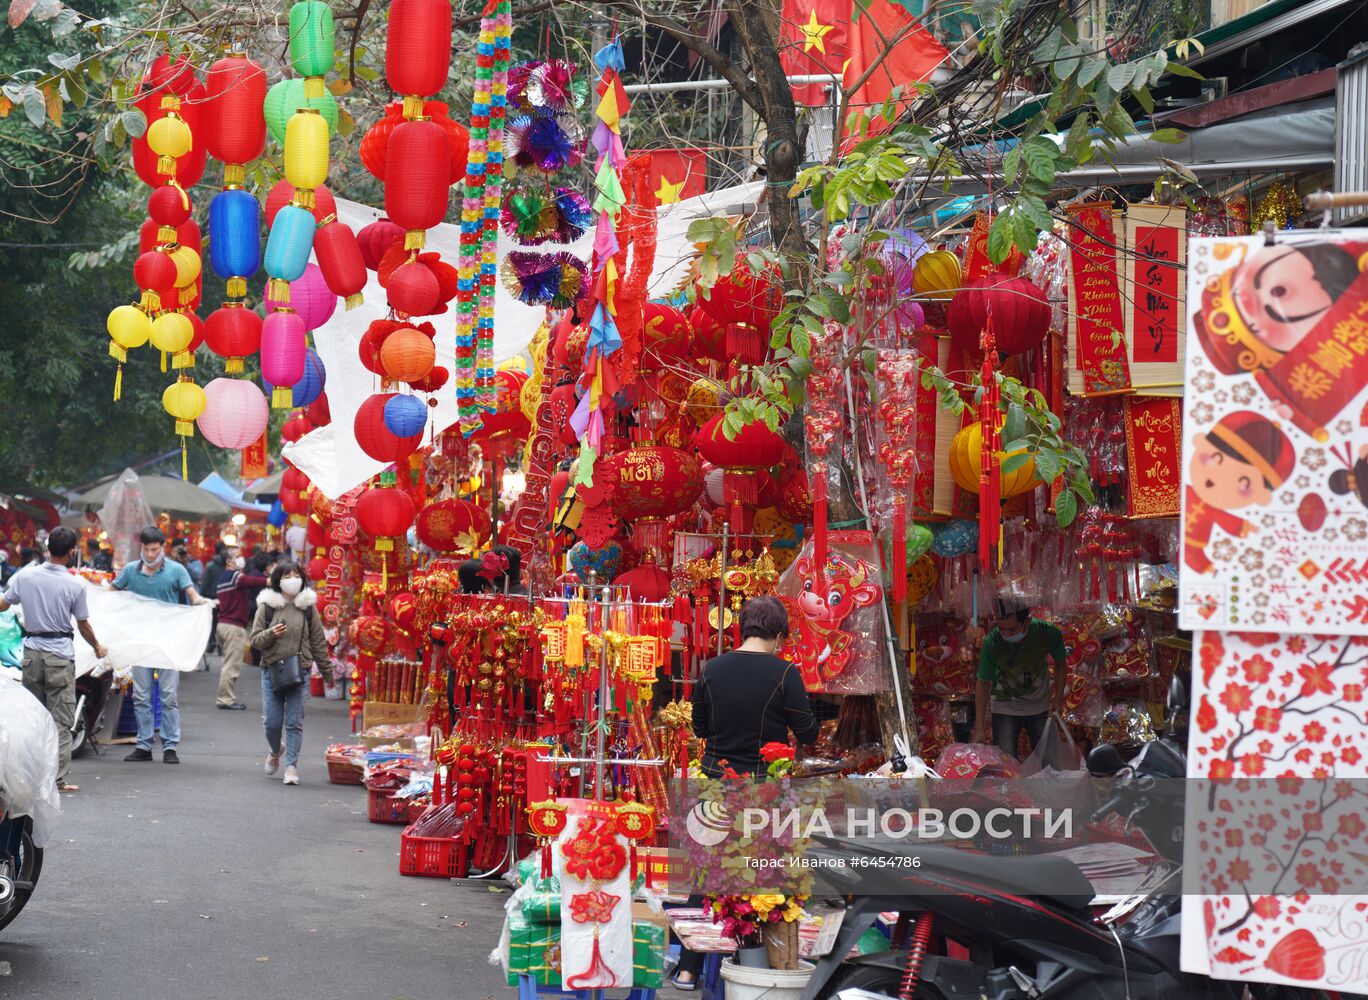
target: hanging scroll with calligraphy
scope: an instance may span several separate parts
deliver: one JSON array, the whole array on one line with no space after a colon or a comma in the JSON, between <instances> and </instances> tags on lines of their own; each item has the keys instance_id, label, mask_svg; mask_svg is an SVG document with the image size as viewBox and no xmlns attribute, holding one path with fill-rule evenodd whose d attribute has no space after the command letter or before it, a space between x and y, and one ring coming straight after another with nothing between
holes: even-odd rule
<instances>
[{"instance_id":1,"label":"hanging scroll with calligraphy","mask_svg":"<svg viewBox=\"0 0 1368 1000\"><path fill-rule=\"evenodd\" d=\"M1069 376L1069 391L1084 395L1127 392L1132 382L1125 342L1126 314L1122 297L1118 247L1122 234L1118 232L1118 215L1108 201L1072 205L1067 208L1076 225L1068 230L1070 273L1068 284L1071 362Z\"/></svg>"},{"instance_id":2,"label":"hanging scroll with calligraphy","mask_svg":"<svg viewBox=\"0 0 1368 1000\"><path fill-rule=\"evenodd\" d=\"M1128 396L1124 401L1126 442L1129 474L1128 479L1127 514L1132 517L1154 517L1175 516L1179 513L1181 492L1181 402L1176 399L1146 399Z\"/></svg>"},{"instance_id":3,"label":"hanging scroll with calligraphy","mask_svg":"<svg viewBox=\"0 0 1368 1000\"><path fill-rule=\"evenodd\" d=\"M1139 395L1181 396L1184 355L1184 322L1186 242L1186 208L1157 205L1129 205L1125 225L1125 297L1126 340L1132 386Z\"/></svg>"}]
</instances>

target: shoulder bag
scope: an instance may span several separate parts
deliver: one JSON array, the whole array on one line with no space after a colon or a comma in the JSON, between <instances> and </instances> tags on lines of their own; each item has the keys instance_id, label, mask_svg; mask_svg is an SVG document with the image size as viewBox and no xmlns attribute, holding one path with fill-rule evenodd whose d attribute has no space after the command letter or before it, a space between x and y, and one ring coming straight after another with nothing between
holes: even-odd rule
<instances>
[{"instance_id":1,"label":"shoulder bag","mask_svg":"<svg viewBox=\"0 0 1368 1000\"><path fill-rule=\"evenodd\" d=\"M280 661L263 665L268 672L272 692L279 694L285 694L300 686L304 680L299 653L291 655ZM313 609L308 607L305 611L305 622L301 637L301 652L311 624ZM274 609L268 615L265 624L269 627L274 617Z\"/></svg>"}]
</instances>

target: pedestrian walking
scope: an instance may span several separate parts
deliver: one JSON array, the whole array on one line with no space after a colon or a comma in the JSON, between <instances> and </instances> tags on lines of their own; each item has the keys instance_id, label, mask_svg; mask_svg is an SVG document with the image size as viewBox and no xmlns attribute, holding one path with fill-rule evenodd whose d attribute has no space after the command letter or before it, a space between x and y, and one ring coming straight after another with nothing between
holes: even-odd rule
<instances>
[{"instance_id":1,"label":"pedestrian walking","mask_svg":"<svg viewBox=\"0 0 1368 1000\"><path fill-rule=\"evenodd\" d=\"M303 572L297 564L280 560L271 572L269 587L260 592L249 640L262 667L263 724L269 752L265 762L266 775L274 775L280 767L282 727L285 735L284 754L285 760L284 785L299 784L298 762L302 746L304 708L307 697L308 662L315 664L331 684L331 668L323 625L316 608L317 593L306 587Z\"/></svg>"},{"instance_id":2,"label":"pedestrian walking","mask_svg":"<svg viewBox=\"0 0 1368 1000\"><path fill-rule=\"evenodd\" d=\"M241 672L248 643L248 627L251 622L250 592L258 592L268 584L267 577L248 575L245 571L245 561L236 545L226 546L223 553L227 567L217 578L218 623L216 633L222 656L217 695L217 708L221 710L245 710L247 706L237 700L236 684Z\"/></svg>"},{"instance_id":3,"label":"pedestrian walking","mask_svg":"<svg viewBox=\"0 0 1368 1000\"><path fill-rule=\"evenodd\" d=\"M48 562L15 576L0 601L0 612L16 604L22 608L24 624L23 684L48 709L59 733L59 765L57 783L59 790L77 791L79 787L68 783L72 752L72 730L75 720L75 659L73 619L80 634L102 660L107 654L106 647L99 643L90 624L85 587L80 579L67 571L65 564L78 543L75 531L59 525L48 538Z\"/></svg>"},{"instance_id":4,"label":"pedestrian walking","mask_svg":"<svg viewBox=\"0 0 1368 1000\"><path fill-rule=\"evenodd\" d=\"M179 604L183 600L192 605L217 603L202 596L195 590L186 567L166 557L164 532L155 527L148 527L140 533L141 553L139 562L126 564L112 585L115 590L127 590L144 597L170 604ZM153 668L134 665L132 669L135 713L137 725L137 746L124 760L137 762L151 761L155 726L152 702ZM180 764L177 748L181 737L178 701L179 675L177 670L164 669L156 671L161 705L161 739L164 763Z\"/></svg>"}]
</instances>

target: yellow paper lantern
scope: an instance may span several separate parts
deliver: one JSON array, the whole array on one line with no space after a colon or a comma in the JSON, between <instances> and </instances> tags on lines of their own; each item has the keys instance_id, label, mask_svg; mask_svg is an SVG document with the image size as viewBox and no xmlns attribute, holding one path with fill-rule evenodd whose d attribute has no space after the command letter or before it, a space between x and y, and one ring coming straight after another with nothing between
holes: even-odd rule
<instances>
[{"instance_id":1,"label":"yellow paper lantern","mask_svg":"<svg viewBox=\"0 0 1368 1000\"><path fill-rule=\"evenodd\" d=\"M204 412L207 402L205 391L185 375L181 375L177 380L164 391L162 399L165 410L176 419L175 433L181 437L182 463L182 479L188 479L188 458L186 452L186 440L194 434L194 422Z\"/></svg>"},{"instance_id":2,"label":"yellow paper lantern","mask_svg":"<svg viewBox=\"0 0 1368 1000\"><path fill-rule=\"evenodd\" d=\"M176 267L177 275L175 284L178 291L180 305L187 305L194 300L196 293L196 283L202 273L202 260L200 254L196 249L183 245L176 245L167 251Z\"/></svg>"},{"instance_id":3,"label":"yellow paper lantern","mask_svg":"<svg viewBox=\"0 0 1368 1000\"><path fill-rule=\"evenodd\" d=\"M917 260L913 274L913 287L915 292L922 297L939 300L950 300L961 286L961 264L953 252L941 250L926 253Z\"/></svg>"},{"instance_id":4,"label":"yellow paper lantern","mask_svg":"<svg viewBox=\"0 0 1368 1000\"><path fill-rule=\"evenodd\" d=\"M151 322L150 339L153 347L165 353L176 354L185 351L193 339L194 329L190 320L184 314L173 312L164 312Z\"/></svg>"},{"instance_id":5,"label":"yellow paper lantern","mask_svg":"<svg viewBox=\"0 0 1368 1000\"><path fill-rule=\"evenodd\" d=\"M146 137L149 148L158 155L157 172L165 176L175 176L175 159L185 155L192 149L193 139L190 127L178 113L179 99L174 97L165 97L161 107L171 109L168 115L151 124L147 130Z\"/></svg>"},{"instance_id":6,"label":"yellow paper lantern","mask_svg":"<svg viewBox=\"0 0 1368 1000\"><path fill-rule=\"evenodd\" d=\"M953 479L960 488L968 492L978 493L983 441L981 423L975 422L960 430L951 443L949 454L949 465ZM1005 499L1027 492L1040 484L1041 480L1037 477L1033 460L1029 459L1024 464L1009 472L1003 471L1000 477L1000 498ZM996 457L1000 464L1009 457L1008 453L998 452ZM1010 454L1024 453L1023 448Z\"/></svg>"},{"instance_id":7,"label":"yellow paper lantern","mask_svg":"<svg viewBox=\"0 0 1368 1000\"><path fill-rule=\"evenodd\" d=\"M916 606L934 589L938 581L938 571L935 563L929 554L923 554L909 566L907 577L907 599L909 606Z\"/></svg>"},{"instance_id":8,"label":"yellow paper lantern","mask_svg":"<svg viewBox=\"0 0 1368 1000\"><path fill-rule=\"evenodd\" d=\"M144 311L134 305L123 305L111 310L107 318L107 328L110 338L109 353L117 362L113 399L117 402L121 399L122 368L127 359L127 351L147 344L151 334L152 322Z\"/></svg>"},{"instance_id":9,"label":"yellow paper lantern","mask_svg":"<svg viewBox=\"0 0 1368 1000\"><path fill-rule=\"evenodd\" d=\"M700 377L689 386L684 401L684 409L690 420L700 426L716 416L721 407L720 388L716 381L707 377Z\"/></svg>"},{"instance_id":10,"label":"yellow paper lantern","mask_svg":"<svg viewBox=\"0 0 1368 1000\"><path fill-rule=\"evenodd\" d=\"M311 108L300 108L289 120L286 130L284 157L285 178L295 187L295 203L312 210L314 199L313 190L323 185L327 178L329 163L329 130L326 122L318 110Z\"/></svg>"}]
</instances>

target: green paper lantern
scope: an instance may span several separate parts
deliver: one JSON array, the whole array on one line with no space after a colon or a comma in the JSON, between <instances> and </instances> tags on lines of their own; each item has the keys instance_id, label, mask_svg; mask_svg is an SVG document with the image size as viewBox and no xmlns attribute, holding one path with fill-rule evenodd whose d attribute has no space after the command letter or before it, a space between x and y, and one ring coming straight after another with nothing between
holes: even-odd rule
<instances>
[{"instance_id":1,"label":"green paper lantern","mask_svg":"<svg viewBox=\"0 0 1368 1000\"><path fill-rule=\"evenodd\" d=\"M331 70L335 59L333 15L328 5L320 0L299 0L290 8L289 21L290 40L289 47L292 64L296 73L302 76L322 77Z\"/></svg>"},{"instance_id":2,"label":"green paper lantern","mask_svg":"<svg viewBox=\"0 0 1368 1000\"><path fill-rule=\"evenodd\" d=\"M279 81L268 90L263 109L268 128L274 140L283 145L288 121L300 108L312 108L320 113L329 127L330 137L335 134L338 115L337 100L326 91L322 97L305 98L303 79L291 78Z\"/></svg>"},{"instance_id":3,"label":"green paper lantern","mask_svg":"<svg viewBox=\"0 0 1368 1000\"><path fill-rule=\"evenodd\" d=\"M906 539L907 559L906 566L902 568L902 572L906 572L908 568L924 555L930 551L935 536L931 528L922 524L908 524L906 531ZM892 560L891 533L882 538L882 547L886 560L886 564L891 566Z\"/></svg>"}]
</instances>

